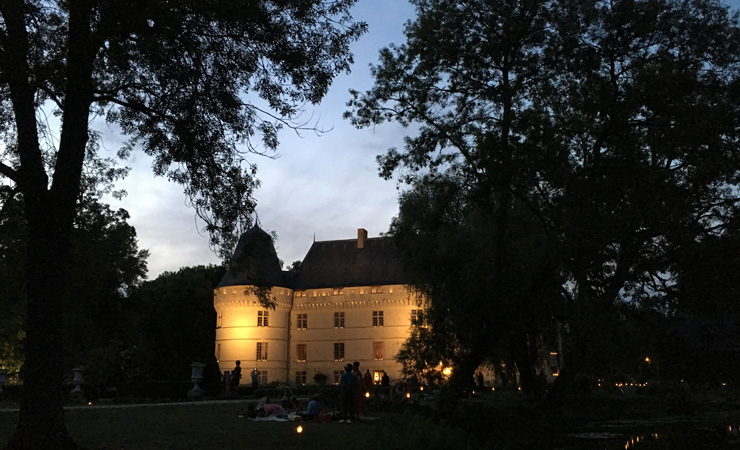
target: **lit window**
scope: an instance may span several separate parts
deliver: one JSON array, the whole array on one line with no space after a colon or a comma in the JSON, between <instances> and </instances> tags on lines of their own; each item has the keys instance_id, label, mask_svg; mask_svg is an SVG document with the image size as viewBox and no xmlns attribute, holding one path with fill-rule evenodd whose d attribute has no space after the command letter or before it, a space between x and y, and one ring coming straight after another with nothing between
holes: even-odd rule
<instances>
[{"instance_id":1,"label":"lit window","mask_svg":"<svg viewBox=\"0 0 740 450\"><path fill-rule=\"evenodd\" d=\"M374 371L373 374L373 380L374 384L381 384L383 373L384 375L384 371Z\"/></svg>"},{"instance_id":2,"label":"lit window","mask_svg":"<svg viewBox=\"0 0 740 450\"><path fill-rule=\"evenodd\" d=\"M373 311L372 322L372 326L375 327L380 327L384 326L383 313L383 311Z\"/></svg>"},{"instance_id":3,"label":"lit window","mask_svg":"<svg viewBox=\"0 0 740 450\"><path fill-rule=\"evenodd\" d=\"M256 360L261 361L266 361L268 358L268 343L266 342L257 342L256 345Z\"/></svg>"},{"instance_id":4,"label":"lit window","mask_svg":"<svg viewBox=\"0 0 740 450\"><path fill-rule=\"evenodd\" d=\"M419 324L420 316L420 310L418 309L414 309L412 310L411 311L411 324L413 325L417 325Z\"/></svg>"},{"instance_id":5,"label":"lit window","mask_svg":"<svg viewBox=\"0 0 740 450\"><path fill-rule=\"evenodd\" d=\"M380 342L373 342L373 359L376 360L383 360L384 358L384 346L382 341L378 341Z\"/></svg>"},{"instance_id":6,"label":"lit window","mask_svg":"<svg viewBox=\"0 0 740 450\"><path fill-rule=\"evenodd\" d=\"M334 360L337 361L343 361L345 356L345 344L343 343L334 343Z\"/></svg>"},{"instance_id":7,"label":"lit window","mask_svg":"<svg viewBox=\"0 0 740 450\"><path fill-rule=\"evenodd\" d=\"M307 329L307 313L302 313L297 315L297 329Z\"/></svg>"},{"instance_id":8,"label":"lit window","mask_svg":"<svg viewBox=\"0 0 740 450\"><path fill-rule=\"evenodd\" d=\"M296 356L297 362L306 362L306 357L307 351L306 344L296 344Z\"/></svg>"},{"instance_id":9,"label":"lit window","mask_svg":"<svg viewBox=\"0 0 740 450\"><path fill-rule=\"evenodd\" d=\"M221 348L221 344L219 343L216 348L216 358L217 362L220 362Z\"/></svg>"},{"instance_id":10,"label":"lit window","mask_svg":"<svg viewBox=\"0 0 740 450\"><path fill-rule=\"evenodd\" d=\"M333 291L333 295L343 295L343 288L334 288Z\"/></svg>"},{"instance_id":11,"label":"lit window","mask_svg":"<svg viewBox=\"0 0 740 450\"><path fill-rule=\"evenodd\" d=\"M344 312L335 312L334 315L334 328L344 328L345 324L345 316Z\"/></svg>"},{"instance_id":12,"label":"lit window","mask_svg":"<svg viewBox=\"0 0 740 450\"><path fill-rule=\"evenodd\" d=\"M307 380L306 371L296 371L295 374L295 380L296 384L301 385L305 385Z\"/></svg>"},{"instance_id":13,"label":"lit window","mask_svg":"<svg viewBox=\"0 0 740 450\"><path fill-rule=\"evenodd\" d=\"M382 287L383 286L372 286L371 288L371 292L372 294L381 293L383 292Z\"/></svg>"},{"instance_id":14,"label":"lit window","mask_svg":"<svg viewBox=\"0 0 740 450\"><path fill-rule=\"evenodd\" d=\"M260 327L268 327L268 323L269 313L268 311L258 311L258 315L257 326Z\"/></svg>"}]
</instances>

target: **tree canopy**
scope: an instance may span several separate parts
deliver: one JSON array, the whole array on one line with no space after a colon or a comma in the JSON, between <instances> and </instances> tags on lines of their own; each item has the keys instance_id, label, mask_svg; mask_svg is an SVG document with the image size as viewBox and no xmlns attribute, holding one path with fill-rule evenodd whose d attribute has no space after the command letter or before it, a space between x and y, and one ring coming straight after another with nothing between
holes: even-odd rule
<instances>
[{"instance_id":1,"label":"tree canopy","mask_svg":"<svg viewBox=\"0 0 740 450\"><path fill-rule=\"evenodd\" d=\"M511 334L511 346L521 345L525 332L543 335L546 318L554 318L565 327L565 374L582 371L598 373L609 366L605 349L618 329L618 304L662 296L676 279L673 255L682 246L723 233L738 205L740 114L740 28L737 15L716 0L535 1L531 0L487 1L415 0L418 16L406 25L407 43L382 49L372 90L353 93L348 116L358 128L395 120L413 130L402 149L394 148L379 158L380 175L411 184L391 231L436 236L437 249L458 246L466 264L479 268L480 277L460 278L457 270L425 272L420 270L456 255L407 252L407 265L423 276L414 281L423 287L453 285L460 289L458 296L431 295L433 311L442 302L448 310L471 308L476 314L455 326L455 337L465 337L471 328L489 327L498 332L461 339L463 349L481 347L471 339L484 340L495 349L503 327ZM425 198L440 199L450 191L449 184L428 183L442 176L466 196L463 210L441 199L427 209L415 207L410 198L428 190ZM516 361L526 387L534 341L528 340L529 350L510 348L511 355L530 355ZM425 216L449 214L450 219L424 222Z\"/></svg>"},{"instance_id":2,"label":"tree canopy","mask_svg":"<svg viewBox=\"0 0 740 450\"><path fill-rule=\"evenodd\" d=\"M282 1L178 0L174 2L78 0L9 0L0 2L0 179L5 187L22 195L28 234L26 257L27 286L28 312L24 395L18 427L10 448L75 448L63 424L61 355L63 302L69 272L70 236L83 182L82 169L86 151L95 151L95 135L89 130L92 118L112 123L129 141L119 152L122 157L140 149L153 157L153 172L181 184L197 214L204 219L213 245L227 255L254 208L255 164L247 160L248 153L266 153L277 147L279 129L304 125L296 120L303 105L320 102L335 75L348 70L352 61L349 45L365 31L365 24L353 21L349 12L354 0L325 1L317 0Z\"/></svg>"}]
</instances>

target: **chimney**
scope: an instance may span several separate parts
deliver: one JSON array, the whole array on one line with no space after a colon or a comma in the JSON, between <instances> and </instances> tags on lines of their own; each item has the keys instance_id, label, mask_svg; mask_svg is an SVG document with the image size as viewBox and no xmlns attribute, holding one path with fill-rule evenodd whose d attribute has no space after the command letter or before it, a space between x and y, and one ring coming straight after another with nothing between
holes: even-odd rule
<instances>
[{"instance_id":1,"label":"chimney","mask_svg":"<svg viewBox=\"0 0 740 450\"><path fill-rule=\"evenodd\" d=\"M364 248L366 239L367 239L367 231L363 228L359 228L358 231L357 248L360 249Z\"/></svg>"}]
</instances>

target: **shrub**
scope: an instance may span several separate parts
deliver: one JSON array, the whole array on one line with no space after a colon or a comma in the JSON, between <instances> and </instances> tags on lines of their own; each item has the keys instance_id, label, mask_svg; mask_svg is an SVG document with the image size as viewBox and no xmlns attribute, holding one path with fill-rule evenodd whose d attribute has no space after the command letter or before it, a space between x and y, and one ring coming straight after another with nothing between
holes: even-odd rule
<instances>
[{"instance_id":1,"label":"shrub","mask_svg":"<svg viewBox=\"0 0 740 450\"><path fill-rule=\"evenodd\" d=\"M328 380L328 376L322 373L316 373L313 378L314 382L319 385L324 385L326 384Z\"/></svg>"}]
</instances>

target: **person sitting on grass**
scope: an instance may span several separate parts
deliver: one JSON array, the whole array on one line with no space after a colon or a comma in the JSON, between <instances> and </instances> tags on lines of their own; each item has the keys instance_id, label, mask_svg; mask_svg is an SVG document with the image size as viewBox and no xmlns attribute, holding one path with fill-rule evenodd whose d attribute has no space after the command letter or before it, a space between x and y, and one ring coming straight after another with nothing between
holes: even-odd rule
<instances>
[{"instance_id":1,"label":"person sitting on grass","mask_svg":"<svg viewBox=\"0 0 740 450\"><path fill-rule=\"evenodd\" d=\"M314 395L311 401L308 403L306 411L300 414L303 419L312 421L318 419L321 407L318 395Z\"/></svg>"},{"instance_id":2,"label":"person sitting on grass","mask_svg":"<svg viewBox=\"0 0 740 450\"><path fill-rule=\"evenodd\" d=\"M263 417L280 416L287 416L287 411L279 404L271 403L270 398L264 398L259 401L254 410L251 410L251 406L249 406L248 417L253 418Z\"/></svg>"},{"instance_id":3,"label":"person sitting on grass","mask_svg":"<svg viewBox=\"0 0 740 450\"><path fill-rule=\"evenodd\" d=\"M282 406L288 411L295 411L297 408L297 399L294 397L296 396L290 397L287 394L282 397L281 402Z\"/></svg>"}]
</instances>

